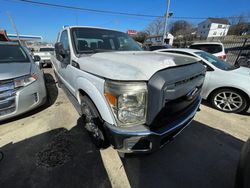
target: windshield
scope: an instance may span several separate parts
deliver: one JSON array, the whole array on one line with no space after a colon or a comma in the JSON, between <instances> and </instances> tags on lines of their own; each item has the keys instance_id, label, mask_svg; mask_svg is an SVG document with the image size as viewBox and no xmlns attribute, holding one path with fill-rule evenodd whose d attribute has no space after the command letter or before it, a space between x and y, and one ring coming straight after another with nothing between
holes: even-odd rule
<instances>
[{"instance_id":1,"label":"windshield","mask_svg":"<svg viewBox=\"0 0 250 188\"><path fill-rule=\"evenodd\" d=\"M196 52L194 53L198 55L209 62L216 67L222 70L232 70L237 68L232 65L224 61L219 59L215 56L206 52L202 51L198 51L200 52Z\"/></svg>"},{"instance_id":2,"label":"windshield","mask_svg":"<svg viewBox=\"0 0 250 188\"><path fill-rule=\"evenodd\" d=\"M4 63L19 62L29 62L29 59L27 55L21 46L17 45L12 45L0 44L0 63Z\"/></svg>"},{"instance_id":3,"label":"windshield","mask_svg":"<svg viewBox=\"0 0 250 188\"><path fill-rule=\"evenodd\" d=\"M73 39L75 47L76 52L79 53L92 53L106 51L140 51L142 50L140 46L131 38L126 34L121 32L102 29L88 28L73 28L72 31Z\"/></svg>"},{"instance_id":4,"label":"windshield","mask_svg":"<svg viewBox=\"0 0 250 188\"><path fill-rule=\"evenodd\" d=\"M189 48L193 49L197 49L202 50L209 53L213 54L215 53L222 52L222 46L218 44L193 44L195 45L191 45Z\"/></svg>"},{"instance_id":5,"label":"windshield","mask_svg":"<svg viewBox=\"0 0 250 188\"><path fill-rule=\"evenodd\" d=\"M50 52L54 51L54 48L40 48L40 52Z\"/></svg>"}]
</instances>

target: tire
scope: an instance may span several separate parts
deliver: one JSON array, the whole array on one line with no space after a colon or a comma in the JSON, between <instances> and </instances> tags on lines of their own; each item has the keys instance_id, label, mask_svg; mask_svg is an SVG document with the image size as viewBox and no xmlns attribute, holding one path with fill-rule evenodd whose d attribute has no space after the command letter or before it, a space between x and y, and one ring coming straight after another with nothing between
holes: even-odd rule
<instances>
[{"instance_id":1,"label":"tire","mask_svg":"<svg viewBox=\"0 0 250 188\"><path fill-rule=\"evenodd\" d=\"M84 124L84 125L88 132L94 145L99 149L103 149L108 147L109 146L108 142L104 133L103 127L103 123L97 110L95 106L91 100L86 96L82 96L81 99L81 105L82 117Z\"/></svg>"},{"instance_id":2,"label":"tire","mask_svg":"<svg viewBox=\"0 0 250 188\"><path fill-rule=\"evenodd\" d=\"M221 111L229 113L241 113L247 110L249 106L247 98L243 92L233 89L220 89L214 92L213 92L210 98L210 101L213 107Z\"/></svg>"}]
</instances>

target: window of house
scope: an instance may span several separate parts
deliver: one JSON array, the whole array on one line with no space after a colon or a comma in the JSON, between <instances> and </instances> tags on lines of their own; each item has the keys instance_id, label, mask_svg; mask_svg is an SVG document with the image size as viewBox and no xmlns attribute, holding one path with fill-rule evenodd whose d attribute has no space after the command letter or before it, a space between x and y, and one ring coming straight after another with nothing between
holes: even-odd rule
<instances>
[{"instance_id":1,"label":"window of house","mask_svg":"<svg viewBox=\"0 0 250 188\"><path fill-rule=\"evenodd\" d=\"M217 33L216 30L213 34L214 35L218 34Z\"/></svg>"},{"instance_id":2,"label":"window of house","mask_svg":"<svg viewBox=\"0 0 250 188\"><path fill-rule=\"evenodd\" d=\"M218 28L222 28L222 25L220 24L219 23Z\"/></svg>"}]
</instances>

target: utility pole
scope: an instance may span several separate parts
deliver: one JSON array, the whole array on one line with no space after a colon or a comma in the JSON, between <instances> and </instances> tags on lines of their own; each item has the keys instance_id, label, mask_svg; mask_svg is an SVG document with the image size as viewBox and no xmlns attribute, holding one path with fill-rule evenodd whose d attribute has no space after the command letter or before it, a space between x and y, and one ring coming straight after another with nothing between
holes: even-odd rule
<instances>
[{"instance_id":1,"label":"utility pole","mask_svg":"<svg viewBox=\"0 0 250 188\"><path fill-rule=\"evenodd\" d=\"M11 23L13 28L17 35L18 41L21 43L19 34L17 30L16 26L9 12L7 12L7 14Z\"/></svg>"},{"instance_id":2,"label":"utility pole","mask_svg":"<svg viewBox=\"0 0 250 188\"><path fill-rule=\"evenodd\" d=\"M165 23L163 36L162 45L164 45L164 42L167 30L167 26L168 22L167 24L168 20L169 14L170 0L167 0L167 8L165 16Z\"/></svg>"}]
</instances>

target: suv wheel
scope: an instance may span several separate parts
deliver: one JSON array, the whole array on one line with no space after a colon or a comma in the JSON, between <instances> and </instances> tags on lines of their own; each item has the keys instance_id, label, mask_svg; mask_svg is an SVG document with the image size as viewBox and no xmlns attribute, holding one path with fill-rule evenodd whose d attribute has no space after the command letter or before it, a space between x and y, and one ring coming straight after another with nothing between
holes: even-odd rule
<instances>
[{"instance_id":1,"label":"suv wheel","mask_svg":"<svg viewBox=\"0 0 250 188\"><path fill-rule=\"evenodd\" d=\"M88 132L93 142L97 148L106 148L108 145L107 139L105 137L104 130L103 132L102 126L102 122L98 112L95 106L90 99L86 96L82 96L81 99L81 106L82 116L84 123L84 125Z\"/></svg>"},{"instance_id":2,"label":"suv wheel","mask_svg":"<svg viewBox=\"0 0 250 188\"><path fill-rule=\"evenodd\" d=\"M247 97L246 99L245 95L240 92L236 90L230 89L220 89L213 93L210 99L213 106L217 109L225 112L234 113L240 113L246 110L247 110L248 106Z\"/></svg>"}]
</instances>

